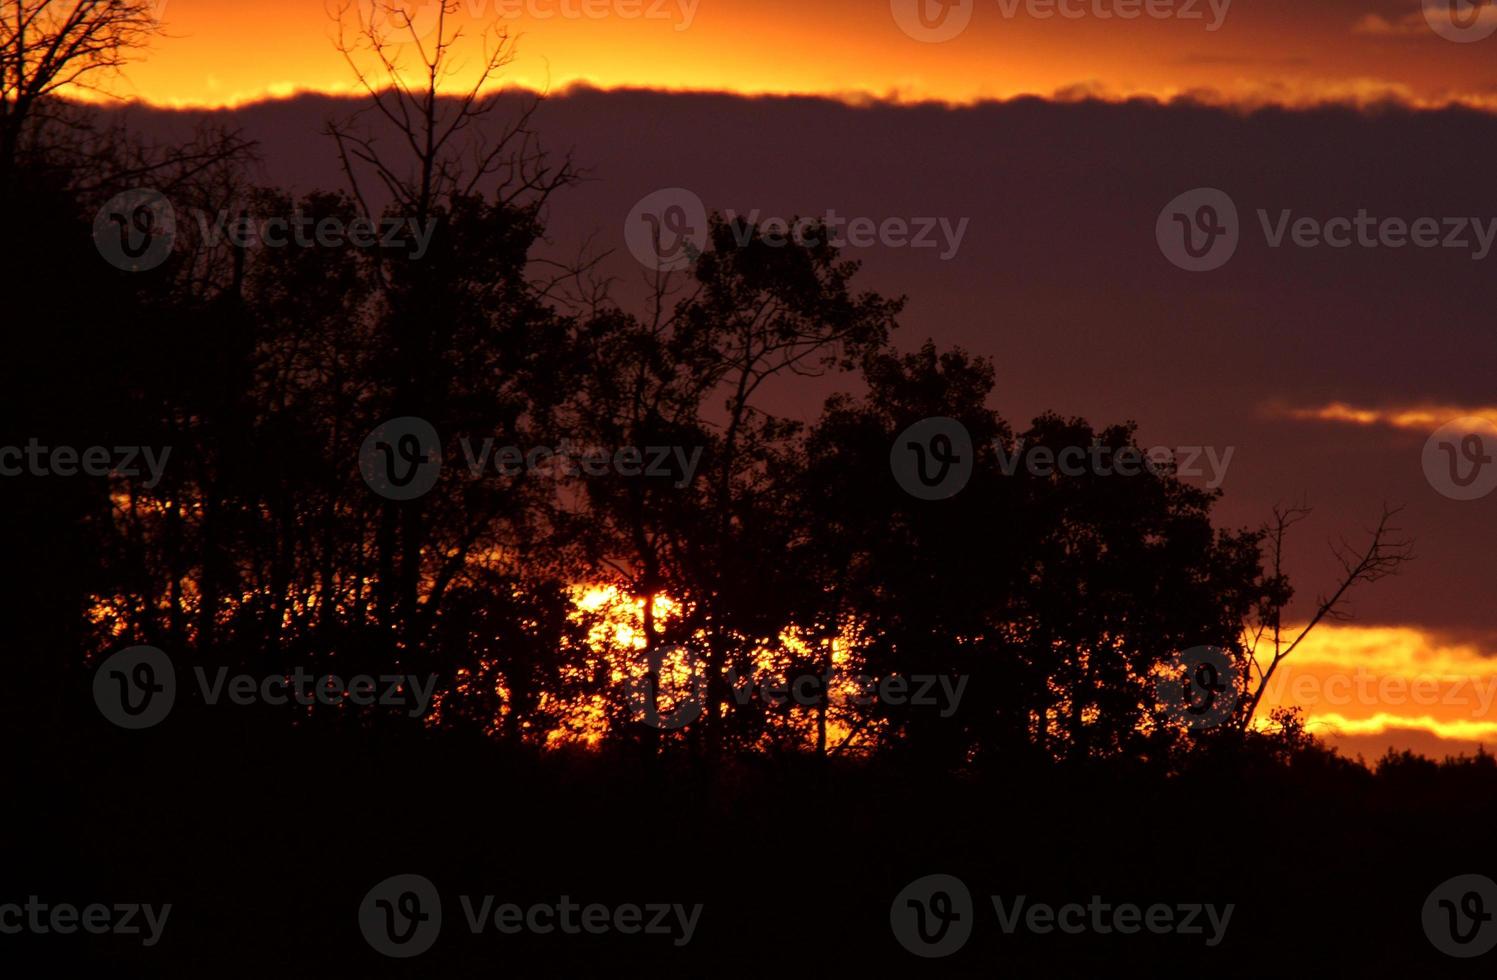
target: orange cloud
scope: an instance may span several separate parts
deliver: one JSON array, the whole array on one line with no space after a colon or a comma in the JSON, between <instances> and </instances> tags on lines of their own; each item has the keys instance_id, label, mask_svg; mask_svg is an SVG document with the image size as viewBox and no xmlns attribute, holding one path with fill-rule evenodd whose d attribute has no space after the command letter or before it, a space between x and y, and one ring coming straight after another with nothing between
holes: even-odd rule
<instances>
[{"instance_id":1,"label":"orange cloud","mask_svg":"<svg viewBox=\"0 0 1497 980\"><path fill-rule=\"evenodd\" d=\"M1271 677L1260 711L1259 725L1263 725L1271 708L1296 706L1303 709L1309 729L1332 745L1351 751L1377 746L1444 754L1472 751L1477 744L1497 744L1497 649L1478 641L1452 639L1412 626L1360 626L1321 624Z\"/></svg>"},{"instance_id":2,"label":"orange cloud","mask_svg":"<svg viewBox=\"0 0 1497 980\"><path fill-rule=\"evenodd\" d=\"M521 41L503 83L549 92L582 83L596 87L814 95L860 101L875 96L893 101L962 104L1019 97L1191 98L1247 107L1395 101L1419 107L1459 104L1497 111L1489 44L1450 44L1419 16L1352 20L1328 10L1304 14L1290 4L1232 4L1214 31L1211 17L1043 17L985 0L975 4L969 25L945 43L923 43L902 30L888 3L836 0L815 4L776 0L449 0L463 37L452 49L455 71L443 81L454 90L468 85L483 58L484 33L500 30ZM338 93L352 90L350 69L334 44L338 8L351 13L392 0L265 0L252 4L170 2L164 5L166 31L140 60L128 66L117 95L167 106L223 106L295 91ZM437 0L408 0L423 24ZM1391 59L1385 46L1392 37L1409 39Z\"/></svg>"},{"instance_id":3,"label":"orange cloud","mask_svg":"<svg viewBox=\"0 0 1497 980\"><path fill-rule=\"evenodd\" d=\"M1456 418L1474 418L1485 424L1484 432L1497 436L1497 406L1417 405L1393 407L1361 407L1338 401L1319 406L1303 407L1270 406L1266 411L1271 417L1372 427L1380 427L1428 433Z\"/></svg>"},{"instance_id":4,"label":"orange cloud","mask_svg":"<svg viewBox=\"0 0 1497 980\"><path fill-rule=\"evenodd\" d=\"M1354 24L1352 33L1383 37L1389 36L1422 37L1428 35L1430 28L1420 13L1411 13L1392 20L1376 14L1367 14Z\"/></svg>"}]
</instances>

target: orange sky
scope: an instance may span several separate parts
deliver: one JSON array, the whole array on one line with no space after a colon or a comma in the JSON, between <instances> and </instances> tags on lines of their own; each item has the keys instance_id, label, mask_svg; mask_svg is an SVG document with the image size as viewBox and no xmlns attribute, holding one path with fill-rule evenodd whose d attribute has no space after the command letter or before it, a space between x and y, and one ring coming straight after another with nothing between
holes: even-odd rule
<instances>
[{"instance_id":1,"label":"orange sky","mask_svg":"<svg viewBox=\"0 0 1497 980\"><path fill-rule=\"evenodd\" d=\"M1460 752L1473 753L1478 744L1497 749L1497 658L1484 656L1480 646L1410 627L1374 627L1330 623L1319 626L1274 674L1260 710L1261 722L1273 706L1296 705L1303 709L1308 729L1352 757L1360 753L1371 763L1389 748L1410 749L1436 757Z\"/></svg>"},{"instance_id":2,"label":"orange sky","mask_svg":"<svg viewBox=\"0 0 1497 980\"><path fill-rule=\"evenodd\" d=\"M1497 35L1471 44L1445 40L1431 29L1417 0L1080 0L624 0L450 0L472 40L484 25L503 25L522 37L508 81L553 90L575 83L734 91L877 95L954 101L1071 91L1167 97L1207 89L1239 102L1364 98L1392 94L1424 104L1454 100L1497 107ZM158 0L167 33L117 89L121 94L161 104L219 105L305 90L346 91L351 75L332 44L337 3L384 3L388 0ZM945 25L968 24L955 38L935 44L913 39L899 24L920 32L915 3L957 2ZM1195 15L1122 19L1120 14L1147 4ZM1483 10L1481 22L1497 27L1497 5ZM418 18L435 0L413 1Z\"/></svg>"}]
</instances>

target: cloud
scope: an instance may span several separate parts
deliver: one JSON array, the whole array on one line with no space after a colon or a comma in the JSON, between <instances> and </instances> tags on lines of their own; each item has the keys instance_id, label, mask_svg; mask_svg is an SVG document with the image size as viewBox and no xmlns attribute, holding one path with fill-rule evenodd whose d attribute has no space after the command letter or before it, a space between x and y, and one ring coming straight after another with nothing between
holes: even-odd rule
<instances>
[{"instance_id":1,"label":"cloud","mask_svg":"<svg viewBox=\"0 0 1497 980\"><path fill-rule=\"evenodd\" d=\"M1352 25L1352 33L1366 36L1440 39L1443 31L1435 26L1441 17L1450 16L1453 23L1460 20L1466 28L1474 28L1483 22L1497 23L1497 3L1492 0L1449 0L1459 13L1436 15L1433 9L1407 13L1391 19L1377 14L1366 14ZM1469 9L1474 2L1478 8L1476 19L1468 21Z\"/></svg>"},{"instance_id":2,"label":"cloud","mask_svg":"<svg viewBox=\"0 0 1497 980\"><path fill-rule=\"evenodd\" d=\"M1297 407L1270 405L1265 410L1268 416L1274 418L1393 429L1429 433L1453 419L1472 417L1487 420L1489 434L1497 436L1497 406L1437 404L1407 405L1388 407L1364 407L1337 401L1317 406Z\"/></svg>"},{"instance_id":3,"label":"cloud","mask_svg":"<svg viewBox=\"0 0 1497 980\"><path fill-rule=\"evenodd\" d=\"M1301 56L1262 57L1231 56L1203 53L1191 53L1174 60L1174 64L1193 66L1267 67L1282 67L1300 68L1309 66L1312 62L1309 58Z\"/></svg>"},{"instance_id":4,"label":"cloud","mask_svg":"<svg viewBox=\"0 0 1497 980\"><path fill-rule=\"evenodd\" d=\"M1333 746L1349 751L1410 746L1435 757L1471 750L1476 744L1497 744L1497 647L1490 636L1463 637L1415 626L1361 626L1322 623L1274 672L1260 708L1257 724L1264 725L1271 707L1296 706L1303 710L1308 730Z\"/></svg>"},{"instance_id":5,"label":"cloud","mask_svg":"<svg viewBox=\"0 0 1497 980\"><path fill-rule=\"evenodd\" d=\"M1416 12L1404 15L1392 20L1377 14L1366 14L1353 25L1352 33L1380 37L1421 37L1436 38L1422 14Z\"/></svg>"}]
</instances>

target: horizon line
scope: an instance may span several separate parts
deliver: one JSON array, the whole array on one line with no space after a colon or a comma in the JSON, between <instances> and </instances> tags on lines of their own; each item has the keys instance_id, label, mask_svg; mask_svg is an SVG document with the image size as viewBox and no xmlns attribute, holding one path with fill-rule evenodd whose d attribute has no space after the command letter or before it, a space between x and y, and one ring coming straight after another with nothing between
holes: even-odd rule
<instances>
[{"instance_id":1,"label":"horizon line","mask_svg":"<svg viewBox=\"0 0 1497 980\"><path fill-rule=\"evenodd\" d=\"M880 95L869 91L821 92L786 90L756 90L638 85L604 85L579 78L550 90L519 82L498 84L484 90L483 95L529 95L548 100L592 94L724 98L746 101L793 101L820 102L855 109L935 109L963 111L1037 102L1053 105L1153 106L1165 109L1201 109L1246 116L1270 112L1305 113L1336 111L1367 115L1391 112L1414 114L1466 113L1497 118L1497 98L1453 97L1438 100L1420 99L1391 91L1363 97L1330 95L1308 99L1232 98L1214 90L1193 89L1166 94L1142 93L1112 93L1079 85L1047 93L1022 92L1000 97L979 97L958 100L908 95L895 91ZM273 85L257 95L231 97L217 101L163 100L92 93L68 93L67 101L109 109L141 108L166 112L209 112L230 111L307 99L359 101L370 97L362 88L289 87ZM456 91L438 97L455 100L464 94ZM382 93L395 89L393 85L378 90Z\"/></svg>"}]
</instances>

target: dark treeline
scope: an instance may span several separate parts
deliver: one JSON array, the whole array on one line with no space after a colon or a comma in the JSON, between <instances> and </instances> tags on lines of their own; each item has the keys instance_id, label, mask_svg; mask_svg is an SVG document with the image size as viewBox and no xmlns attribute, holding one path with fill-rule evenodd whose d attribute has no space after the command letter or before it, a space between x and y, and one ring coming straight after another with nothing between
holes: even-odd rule
<instances>
[{"instance_id":1,"label":"dark treeline","mask_svg":"<svg viewBox=\"0 0 1497 980\"><path fill-rule=\"evenodd\" d=\"M659 309L640 317L595 294L577 311L527 264L545 197L565 187L569 169L541 164L499 195L463 192L446 173L371 217L348 192L314 193L298 200L244 181L241 148L229 134L198 147L170 148L147 172L180 212L172 258L152 272L119 271L94 246L95 209L125 184L106 172L81 194L78 167L47 167L46 147L11 171L11 218L24 229L6 260L16 302L45 317L43 328L12 331L23 350L7 363L6 445L169 447L159 482L140 477L7 480L18 539L36 559L19 587L33 638L22 646L44 691L123 645L153 644L187 664L227 665L237 672L436 673L442 726L477 728L503 740L542 746L568 706L601 703L606 738L709 757L744 751L838 751L826 736L831 702L854 734L846 750L903 752L952 770L999 759L1126 759L1165 765L1185 735L1156 702L1155 675L1179 650L1208 643L1243 655L1243 626L1288 594L1262 563L1261 534L1213 529L1213 496L1164 472L1055 478L1001 465L1021 448L1132 447L1133 429L1047 415L1020 432L988 408L993 366L959 350L900 353L891 345L901 301L861 290L832 246L781 242L720 222L690 273L662 283ZM791 710L734 699L730 679L771 670L787 679L842 672L969 677L958 713L843 704L828 691ZM304 214L309 221L410 218L435 230L423 257L383 248L247 248L202 238L187 210L217 215ZM919 500L894 479L889 460L900 432L930 416L957 419L971 435L976 463L967 487L949 500ZM393 501L367 486L359 465L366 438L389 419L423 418L440 434L441 476L429 494ZM629 667L685 648L706 684L700 720L664 737L633 717ZM758 404L771 378L857 371L861 394L834 397L811 425L769 415ZM639 476L544 466L505 476L495 471L502 447L671 453ZM609 587L641 609L639 653L590 637L575 589ZM400 723L349 707L336 724Z\"/></svg>"},{"instance_id":2,"label":"dark treeline","mask_svg":"<svg viewBox=\"0 0 1497 980\"><path fill-rule=\"evenodd\" d=\"M1286 647L1274 643L1293 592L1280 566L1289 510L1260 530L1219 530L1210 519L1215 496L1162 469L1054 477L1007 465L1020 448L1138 450L1132 428L1049 414L1020 427L993 412L994 365L965 351L895 343L902 300L870 292L830 244L797 242L719 219L687 270L656 277L653 305L624 309L584 259L564 270L532 263L548 200L581 177L569 161L546 156L526 114L486 142L467 139L499 104L481 93L450 99L379 83L384 51L374 31L349 42L372 59L369 106L324 134L346 163L348 185L297 197L252 182L254 147L225 131L179 145L151 146L44 92L27 101L7 91L0 158L7 355L0 370L0 446L170 448L159 475L0 478L0 518L11 563L5 716L17 771L11 810L26 829L12 880L172 891L196 931L140 970L229 958L224 975L318 975L392 967L358 944L351 911L367 883L416 865L460 881L506 880L522 891L652 888L723 910L692 951L530 944L537 976L693 955L692 971L760 973L789 957L801 975L904 957L887 932L888 898L920 874L967 867L975 887L1220 896L1250 908L1229 955L1261 969L1284 955L1359 963L1369 951L1322 949L1310 898L1292 894L1296 874L1370 893L1423 885L1410 850L1439 837L1431 808L1489 826L1497 807L1491 758L1437 764L1392 756L1370 772L1317 746L1291 711L1260 725L1258 697ZM98 663L135 644L161 648L179 672L434 676L436 709L422 716L379 704L213 710L186 693L159 729L122 733L102 718L91 694ZM372 246L251 248L201 233L194 213L400 223L432 231L423 254ZM931 417L957 420L971 439L971 475L960 494L923 500L894 477L902 432ZM121 269L101 256L100 234L130 235L99 209L140 187L165 195L178 214L170 257L149 272ZM470 458L506 448L671 450L661 471L470 473ZM1203 728L1159 696L1184 649L1219 647L1240 679L1218 724ZM430 424L443 465L430 492L405 500L379 492L380 427L410 417ZM964 953L956 968L984 974L1001 958L1056 977L1120 968L1105 943L995 949L990 937ZM962 684L960 703L925 705L848 696L837 684L848 676L944 678ZM835 371L847 384L809 424L764 409L767 387ZM1408 554L1384 518L1317 616L1335 614L1344 589L1388 574ZM1423 942L1400 906L1333 914L1335 929L1373 922L1408 948ZM461 945L423 963L438 975L479 975L489 954ZM736 694L741 680L766 675L807 693L795 705ZM1401 848L1379 872L1344 849L1335 830L1366 822L1356 846ZM1225 974L1221 951L1192 948L1184 960ZM84 859L64 874L43 858L57 848ZM85 952L114 966L118 951L99 943ZM1184 962L1144 944L1144 963ZM154 841L118 854L121 833ZM659 724L692 704L689 724Z\"/></svg>"},{"instance_id":3,"label":"dark treeline","mask_svg":"<svg viewBox=\"0 0 1497 980\"><path fill-rule=\"evenodd\" d=\"M524 118L464 169L461 148L425 137L493 110L493 101L415 99L409 152L389 160L362 117L332 123L329 138L349 162L349 187L293 198L247 180L253 148L222 132L185 146L139 147L126 132L100 132L77 106L36 113L5 172L8 214L23 233L6 246L13 308L31 307L6 375L6 445L154 447L170 454L158 477L6 480L17 542L34 558L15 598L26 615L28 689L65 692L104 654L147 643L186 663L253 672L436 674L442 727L472 727L506 741L539 747L591 707L590 736L708 759L742 751L889 752L955 771L993 761L1123 760L1161 767L1192 740L1157 702L1156 675L1184 648L1219 645L1245 664L1244 625L1278 615L1290 590L1262 561L1263 533L1217 531L1209 521L1213 497L1167 472L1054 478L1004 466L1021 448L1134 447L1132 429L1046 415L1020 431L986 407L995 384L992 364L959 350L900 353L892 344L901 302L862 289L835 249L716 220L707 249L685 274L659 276L654 309L635 313L616 306L585 264L548 275L529 263L547 199L577 178L568 162L547 160ZM382 246L250 248L202 232L194 213L245 219L296 214L311 224L399 221L431 232L423 255ZM164 194L178 214L170 258L149 272L124 271L103 260L95 243L100 204L139 186ZM973 442L973 474L960 494L937 502L912 496L890 472L899 433L932 416L960 421ZM434 489L412 500L391 500L367 486L359 464L369 434L399 418L424 419L439 435L443 469ZM669 450L664 468L591 475L554 466L475 476L466 465L504 447ZM830 674L966 677L960 711L850 702L824 680ZM841 371L861 394L834 397L809 426L760 408L768 382ZM658 675L662 699L682 656L694 659L701 718L677 731L640 723L639 684ZM599 636L576 601L578 588L610 588L639 611L640 651ZM768 671L813 694L792 708L734 698L733 681ZM399 714L350 707L330 714L337 725L401 724ZM370 97L375 112L413 98L391 89ZM1247 738L1249 697L1227 727ZM369 179L383 185L384 209L368 211Z\"/></svg>"}]
</instances>

